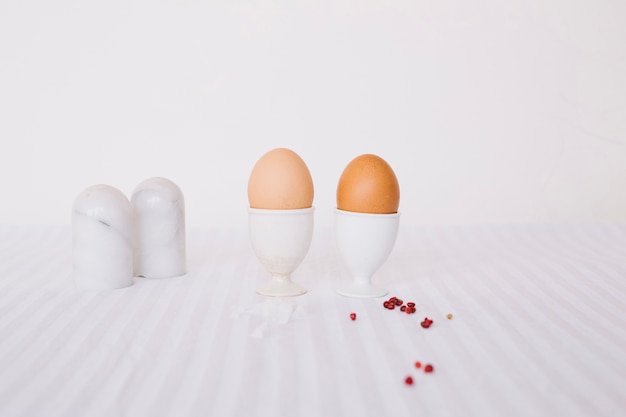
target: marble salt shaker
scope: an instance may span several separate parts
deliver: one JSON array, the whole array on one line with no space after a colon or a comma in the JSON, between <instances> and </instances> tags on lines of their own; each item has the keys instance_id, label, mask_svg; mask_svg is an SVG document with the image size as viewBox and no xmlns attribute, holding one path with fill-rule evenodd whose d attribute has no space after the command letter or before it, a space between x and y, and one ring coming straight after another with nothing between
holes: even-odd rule
<instances>
[{"instance_id":1,"label":"marble salt shaker","mask_svg":"<svg viewBox=\"0 0 626 417\"><path fill-rule=\"evenodd\" d=\"M73 263L73 277L76 284L80 287L88 289L114 289L127 287L133 284L133 255L132 246L133 214L129 200L121 191L108 185L100 184L87 188L78 195L74 203L72 217Z\"/></svg>"},{"instance_id":2,"label":"marble salt shaker","mask_svg":"<svg viewBox=\"0 0 626 417\"><path fill-rule=\"evenodd\" d=\"M134 261L134 275L149 278L165 278L179 276L186 273L186 246L184 197L178 186L166 178L154 177L144 181L135 188L131 197L131 204L133 209L135 222Z\"/></svg>"}]
</instances>

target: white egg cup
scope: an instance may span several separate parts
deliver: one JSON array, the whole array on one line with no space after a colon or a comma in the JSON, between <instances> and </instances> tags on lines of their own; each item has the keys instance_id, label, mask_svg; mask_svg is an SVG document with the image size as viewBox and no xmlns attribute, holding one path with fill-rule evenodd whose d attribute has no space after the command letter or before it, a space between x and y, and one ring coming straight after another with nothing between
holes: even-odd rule
<instances>
[{"instance_id":1,"label":"white egg cup","mask_svg":"<svg viewBox=\"0 0 626 417\"><path fill-rule=\"evenodd\" d=\"M373 214L352 212L335 209L335 240L341 257L354 279L351 283L337 289L338 293L344 296L358 298L365 298L380 297L386 295L388 291L372 284L372 276L382 266L389 256L395 244L399 226L399 213L387 214Z\"/></svg>"},{"instance_id":2,"label":"white egg cup","mask_svg":"<svg viewBox=\"0 0 626 417\"><path fill-rule=\"evenodd\" d=\"M280 210L249 208L249 233L252 247L255 254L261 263L270 274L270 281L257 288L257 293L262 295L278 297L295 296L306 293L306 289L291 280L291 274L300 264L308 252L312 238L314 221L314 207L302 209Z\"/></svg>"}]
</instances>

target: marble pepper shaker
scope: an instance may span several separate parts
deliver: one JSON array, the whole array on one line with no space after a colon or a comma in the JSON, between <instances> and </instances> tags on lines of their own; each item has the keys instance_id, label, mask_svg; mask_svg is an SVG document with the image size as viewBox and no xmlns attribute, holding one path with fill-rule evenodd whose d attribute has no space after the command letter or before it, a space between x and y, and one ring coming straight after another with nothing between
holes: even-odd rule
<instances>
[{"instance_id":1,"label":"marble pepper shaker","mask_svg":"<svg viewBox=\"0 0 626 417\"><path fill-rule=\"evenodd\" d=\"M186 259L185 210L183 194L177 185L166 178L154 177L144 181L135 188L131 197L131 203L134 214L135 226L134 275L149 278L165 278L179 276L186 273Z\"/></svg>"},{"instance_id":2,"label":"marble pepper shaker","mask_svg":"<svg viewBox=\"0 0 626 417\"><path fill-rule=\"evenodd\" d=\"M132 245L133 215L130 203L126 196L116 188L102 184L89 187L78 195L73 205L72 222L73 256L73 278L78 286L89 289L113 289L126 287L133 284L133 256Z\"/></svg>"}]
</instances>

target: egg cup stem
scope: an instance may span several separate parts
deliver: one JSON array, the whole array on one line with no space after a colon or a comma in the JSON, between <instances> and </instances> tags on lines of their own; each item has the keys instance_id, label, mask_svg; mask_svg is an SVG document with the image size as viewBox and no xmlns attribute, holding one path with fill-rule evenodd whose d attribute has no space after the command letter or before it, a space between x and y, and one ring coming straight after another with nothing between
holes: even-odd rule
<instances>
[{"instance_id":1,"label":"egg cup stem","mask_svg":"<svg viewBox=\"0 0 626 417\"><path fill-rule=\"evenodd\" d=\"M384 296L389 293L387 290L374 285L371 282L371 277L355 277L351 284L341 287L336 290L338 294L349 297L356 298L371 298Z\"/></svg>"},{"instance_id":2,"label":"egg cup stem","mask_svg":"<svg viewBox=\"0 0 626 417\"><path fill-rule=\"evenodd\" d=\"M297 296L307 293L306 289L292 281L289 275L274 274L270 276L269 282L266 283L257 288L257 293L261 295L278 297L291 296Z\"/></svg>"}]
</instances>

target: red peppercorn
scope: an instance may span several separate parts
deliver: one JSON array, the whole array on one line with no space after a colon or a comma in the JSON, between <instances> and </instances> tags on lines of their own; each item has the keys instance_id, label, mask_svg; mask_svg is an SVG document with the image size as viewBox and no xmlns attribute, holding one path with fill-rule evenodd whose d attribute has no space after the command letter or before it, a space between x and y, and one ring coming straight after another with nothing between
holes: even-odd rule
<instances>
[{"instance_id":1,"label":"red peppercorn","mask_svg":"<svg viewBox=\"0 0 626 417\"><path fill-rule=\"evenodd\" d=\"M412 377L411 376L407 376L404 381L406 385L413 385L413 381L414 382Z\"/></svg>"},{"instance_id":2,"label":"red peppercorn","mask_svg":"<svg viewBox=\"0 0 626 417\"><path fill-rule=\"evenodd\" d=\"M403 304L403 300L399 299L395 299L395 301L394 302L396 306L401 306Z\"/></svg>"},{"instance_id":3,"label":"red peppercorn","mask_svg":"<svg viewBox=\"0 0 626 417\"><path fill-rule=\"evenodd\" d=\"M427 317L420 323L423 328L429 328L431 325L433 321L430 319L428 319Z\"/></svg>"},{"instance_id":4,"label":"red peppercorn","mask_svg":"<svg viewBox=\"0 0 626 417\"><path fill-rule=\"evenodd\" d=\"M356 313L351 313L350 315L350 319L353 321L356 320Z\"/></svg>"},{"instance_id":5,"label":"red peppercorn","mask_svg":"<svg viewBox=\"0 0 626 417\"><path fill-rule=\"evenodd\" d=\"M432 373L434 371L434 367L430 364L427 364L424 368L424 372L428 373Z\"/></svg>"},{"instance_id":6,"label":"red peppercorn","mask_svg":"<svg viewBox=\"0 0 626 417\"><path fill-rule=\"evenodd\" d=\"M394 310L395 308L395 304L393 303L388 303L388 307L386 307L390 310Z\"/></svg>"},{"instance_id":7,"label":"red peppercorn","mask_svg":"<svg viewBox=\"0 0 626 417\"><path fill-rule=\"evenodd\" d=\"M405 312L407 308L405 308L407 307L403 305L400 307L400 311Z\"/></svg>"},{"instance_id":8,"label":"red peppercorn","mask_svg":"<svg viewBox=\"0 0 626 417\"><path fill-rule=\"evenodd\" d=\"M412 308L415 307L415 303L413 302L409 302L408 301L407 306Z\"/></svg>"},{"instance_id":9,"label":"red peppercorn","mask_svg":"<svg viewBox=\"0 0 626 417\"><path fill-rule=\"evenodd\" d=\"M415 368L419 368L417 369L421 368L422 365L420 361L416 361L415 364Z\"/></svg>"}]
</instances>

